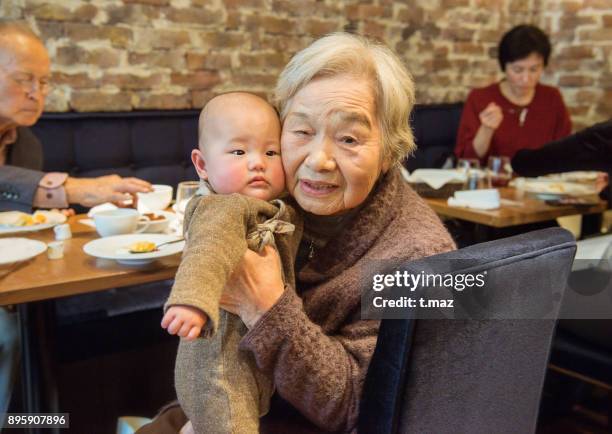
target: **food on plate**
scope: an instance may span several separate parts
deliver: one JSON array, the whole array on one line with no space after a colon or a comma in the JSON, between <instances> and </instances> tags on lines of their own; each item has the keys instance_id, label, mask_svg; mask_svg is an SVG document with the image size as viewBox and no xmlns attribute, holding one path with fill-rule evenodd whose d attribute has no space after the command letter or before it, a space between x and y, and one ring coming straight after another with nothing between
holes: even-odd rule
<instances>
[{"instance_id":1,"label":"food on plate","mask_svg":"<svg viewBox=\"0 0 612 434\"><path fill-rule=\"evenodd\" d=\"M48 216L43 213L38 211L33 214L29 214L21 212L15 211L9 211L7 212L0 213L0 227L4 228L21 227L26 227L44 224L49 222Z\"/></svg>"},{"instance_id":2,"label":"food on plate","mask_svg":"<svg viewBox=\"0 0 612 434\"><path fill-rule=\"evenodd\" d=\"M17 219L14 225L17 226L30 226L47 223L47 217L41 213L36 212L32 215L28 214L21 214Z\"/></svg>"},{"instance_id":3,"label":"food on plate","mask_svg":"<svg viewBox=\"0 0 612 434\"><path fill-rule=\"evenodd\" d=\"M143 215L149 218L150 221L159 221L164 220L167 218L163 215L154 213L144 213Z\"/></svg>"},{"instance_id":4,"label":"food on plate","mask_svg":"<svg viewBox=\"0 0 612 434\"><path fill-rule=\"evenodd\" d=\"M129 251L132 253L149 253L154 251L158 249L155 243L147 241L138 241L129 246Z\"/></svg>"},{"instance_id":5,"label":"food on plate","mask_svg":"<svg viewBox=\"0 0 612 434\"><path fill-rule=\"evenodd\" d=\"M40 210L31 214L19 211L8 211L0 212L0 234L23 232L36 231L48 228L66 221L66 216L58 212L44 210Z\"/></svg>"},{"instance_id":6,"label":"food on plate","mask_svg":"<svg viewBox=\"0 0 612 434\"><path fill-rule=\"evenodd\" d=\"M539 179L555 181L560 181L580 183L592 183L597 181L598 177L605 174L604 172L590 171L574 171L572 172L568 172L552 174L547 175L537 178Z\"/></svg>"},{"instance_id":7,"label":"food on plate","mask_svg":"<svg viewBox=\"0 0 612 434\"><path fill-rule=\"evenodd\" d=\"M564 193L566 189L565 188L563 184L559 183L549 183L543 190L552 193Z\"/></svg>"},{"instance_id":8,"label":"food on plate","mask_svg":"<svg viewBox=\"0 0 612 434\"><path fill-rule=\"evenodd\" d=\"M597 194L597 190L592 186L587 184L559 181L553 181L540 179L518 178L511 184L519 189L530 193L543 194L565 195L574 196L585 196Z\"/></svg>"}]
</instances>

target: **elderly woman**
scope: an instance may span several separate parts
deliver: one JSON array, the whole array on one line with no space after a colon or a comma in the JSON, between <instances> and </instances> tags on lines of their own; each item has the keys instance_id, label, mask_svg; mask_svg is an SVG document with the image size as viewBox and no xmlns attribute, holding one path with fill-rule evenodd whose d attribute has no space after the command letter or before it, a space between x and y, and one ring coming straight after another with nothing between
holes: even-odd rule
<instances>
[{"instance_id":1,"label":"elderly woman","mask_svg":"<svg viewBox=\"0 0 612 434\"><path fill-rule=\"evenodd\" d=\"M283 287L278 256L272 248L261 254L247 252L241 267L235 274L222 301L224 308L239 315L250 329L241 342L241 348L251 353L258 367L273 378L277 396L270 412L262 421L261 432L291 432L354 431L364 377L376 343L379 321L360 319L360 295L368 286L365 269L374 262L415 259L454 249L454 243L435 214L403 181L398 169L399 162L415 147L408 120L414 99L412 80L396 56L387 48L353 35L339 33L323 37L295 55L279 78L276 94L283 124L281 144L288 191L305 214L305 232L296 263L297 288ZM183 419L176 407L169 407L141 432L175 432ZM184 367L176 375L195 375Z\"/></svg>"},{"instance_id":2,"label":"elderly woman","mask_svg":"<svg viewBox=\"0 0 612 434\"><path fill-rule=\"evenodd\" d=\"M502 81L470 92L464 107L457 136L455 155L459 158L477 158L484 162L489 155L513 157L519 149L536 149L549 142L569 135L571 131L571 123L567 109L558 89L538 83L550 56L551 46L547 35L537 27L529 25L519 25L510 30L503 36L498 48L498 60L505 77Z\"/></svg>"}]
</instances>

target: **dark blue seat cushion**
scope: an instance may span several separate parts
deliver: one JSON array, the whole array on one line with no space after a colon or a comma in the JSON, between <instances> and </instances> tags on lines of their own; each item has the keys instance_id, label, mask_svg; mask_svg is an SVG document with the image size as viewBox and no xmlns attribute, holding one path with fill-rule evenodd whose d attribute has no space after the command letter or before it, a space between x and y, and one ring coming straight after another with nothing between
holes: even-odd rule
<instances>
[{"instance_id":1,"label":"dark blue seat cushion","mask_svg":"<svg viewBox=\"0 0 612 434\"><path fill-rule=\"evenodd\" d=\"M438 168L442 166L448 157L453 155L456 140L456 136L464 103L417 105L411 115L417 149L413 155L407 158L405 164L409 171L421 168Z\"/></svg>"},{"instance_id":2,"label":"dark blue seat cushion","mask_svg":"<svg viewBox=\"0 0 612 434\"><path fill-rule=\"evenodd\" d=\"M188 111L156 111L101 113L77 113L45 114L32 129L42 143L45 157L44 171L65 171L76 177L89 177L116 173L122 176L135 176L156 183L176 186L180 181L197 179L197 175L192 165L190 156L191 152L197 145L197 125L199 112L195 110Z\"/></svg>"},{"instance_id":3,"label":"dark blue seat cushion","mask_svg":"<svg viewBox=\"0 0 612 434\"><path fill-rule=\"evenodd\" d=\"M386 319L382 320L377 342L364 384L358 422L360 434L431 433L469 432L474 433L499 433L534 432L541 390L553 332L554 320L497 319L485 320L433 319ZM575 251L575 242L568 230L551 228L476 245L403 264L396 269L415 275L422 272L439 274L454 273L469 269L469 273L487 271L487 290L479 295L475 290L452 294L458 305L464 305L465 297L474 297L489 313L505 311L504 318L538 318L532 311L534 304L546 306L547 292L543 289L549 287L561 292L570 270ZM549 312L553 319L558 313L558 303ZM484 303L483 293L491 297Z\"/></svg>"},{"instance_id":4,"label":"dark blue seat cushion","mask_svg":"<svg viewBox=\"0 0 612 434\"><path fill-rule=\"evenodd\" d=\"M399 422L402 384L404 384L412 339L416 324L416 320L383 320L380 327L376 346L371 365L364 384L362 405L359 416L359 434L387 433L395 433Z\"/></svg>"}]
</instances>

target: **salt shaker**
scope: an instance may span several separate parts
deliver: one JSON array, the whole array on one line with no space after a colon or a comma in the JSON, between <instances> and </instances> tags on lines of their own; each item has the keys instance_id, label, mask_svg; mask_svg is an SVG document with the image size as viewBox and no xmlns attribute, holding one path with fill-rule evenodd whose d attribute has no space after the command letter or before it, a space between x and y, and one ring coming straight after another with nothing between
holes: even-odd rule
<instances>
[{"instance_id":1,"label":"salt shaker","mask_svg":"<svg viewBox=\"0 0 612 434\"><path fill-rule=\"evenodd\" d=\"M66 224L61 224L56 226L53 228L55 235L55 239L59 241L70 239L72 236L71 230L69 224L65 223Z\"/></svg>"},{"instance_id":2,"label":"salt shaker","mask_svg":"<svg viewBox=\"0 0 612 434\"><path fill-rule=\"evenodd\" d=\"M63 258L64 254L64 243L61 241L52 241L54 242L49 242L47 245L47 255L49 259L59 259Z\"/></svg>"}]
</instances>

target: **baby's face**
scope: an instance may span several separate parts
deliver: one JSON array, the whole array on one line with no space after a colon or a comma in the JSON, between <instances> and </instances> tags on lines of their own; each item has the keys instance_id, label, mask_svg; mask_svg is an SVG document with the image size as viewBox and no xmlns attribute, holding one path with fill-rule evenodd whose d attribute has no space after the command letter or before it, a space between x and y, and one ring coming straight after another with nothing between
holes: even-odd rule
<instances>
[{"instance_id":1,"label":"baby's face","mask_svg":"<svg viewBox=\"0 0 612 434\"><path fill-rule=\"evenodd\" d=\"M206 137L200 145L204 162L204 172L199 175L207 180L218 194L238 193L268 201L281 195L285 187L284 173L280 153L280 122L275 113L268 107L262 107L251 104L232 104L222 108L223 112L213 116L207 126Z\"/></svg>"}]
</instances>

